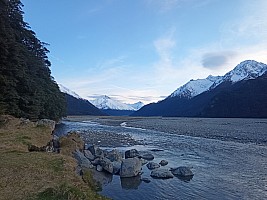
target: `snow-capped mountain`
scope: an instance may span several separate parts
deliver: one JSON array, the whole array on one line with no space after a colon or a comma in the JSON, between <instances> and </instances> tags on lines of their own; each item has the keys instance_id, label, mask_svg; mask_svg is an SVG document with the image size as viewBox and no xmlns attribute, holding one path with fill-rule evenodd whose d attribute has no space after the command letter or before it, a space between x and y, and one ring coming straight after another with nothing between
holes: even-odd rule
<instances>
[{"instance_id":1,"label":"snow-capped mountain","mask_svg":"<svg viewBox=\"0 0 267 200\"><path fill-rule=\"evenodd\" d=\"M184 85L180 87L172 93L169 97L174 97L176 96L188 98L188 99L193 97L206 91L216 82L218 82L223 78L220 76L211 76L211 75L204 79L190 80L189 82Z\"/></svg>"},{"instance_id":2,"label":"snow-capped mountain","mask_svg":"<svg viewBox=\"0 0 267 200\"><path fill-rule=\"evenodd\" d=\"M228 81L235 83L242 80L254 79L264 74L267 70L267 65L253 60L247 60L242 62L234 68L234 69L227 73L223 76L209 76L205 79L190 80L190 81L173 92L169 97L184 97L189 99L202 93L211 89L213 89L222 83Z\"/></svg>"},{"instance_id":3,"label":"snow-capped mountain","mask_svg":"<svg viewBox=\"0 0 267 200\"><path fill-rule=\"evenodd\" d=\"M126 104L134 108L134 110L138 110L145 105L144 104L144 103L140 101L139 102L132 104Z\"/></svg>"},{"instance_id":4,"label":"snow-capped mountain","mask_svg":"<svg viewBox=\"0 0 267 200\"><path fill-rule=\"evenodd\" d=\"M82 99L78 94L72 91L61 84L58 84L60 91L64 93L68 94L78 99Z\"/></svg>"},{"instance_id":5,"label":"snow-capped mountain","mask_svg":"<svg viewBox=\"0 0 267 200\"><path fill-rule=\"evenodd\" d=\"M127 104L126 104L112 98L105 95L103 95L93 100L90 100L90 102L98 108L100 109L107 110L105 109L120 110L131 110L133 111L138 110L131 105Z\"/></svg>"}]
</instances>

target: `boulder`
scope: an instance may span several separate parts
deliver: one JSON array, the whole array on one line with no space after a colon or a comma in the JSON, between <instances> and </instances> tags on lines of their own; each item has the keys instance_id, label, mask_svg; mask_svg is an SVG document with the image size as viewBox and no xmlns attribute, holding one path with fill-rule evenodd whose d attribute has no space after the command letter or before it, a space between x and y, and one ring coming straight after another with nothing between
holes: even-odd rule
<instances>
[{"instance_id":1,"label":"boulder","mask_svg":"<svg viewBox=\"0 0 267 200\"><path fill-rule=\"evenodd\" d=\"M169 162L165 160L161 160L159 164L162 166L166 166L168 163Z\"/></svg>"},{"instance_id":2,"label":"boulder","mask_svg":"<svg viewBox=\"0 0 267 200\"><path fill-rule=\"evenodd\" d=\"M160 167L160 165L154 162L150 162L146 165L148 169L152 170Z\"/></svg>"},{"instance_id":3,"label":"boulder","mask_svg":"<svg viewBox=\"0 0 267 200\"><path fill-rule=\"evenodd\" d=\"M100 164L100 158L96 158L95 160L91 161L92 164L96 166Z\"/></svg>"},{"instance_id":4,"label":"boulder","mask_svg":"<svg viewBox=\"0 0 267 200\"><path fill-rule=\"evenodd\" d=\"M113 161L115 162L112 162L113 168L113 174L119 174L120 172L121 166L121 162L117 161Z\"/></svg>"},{"instance_id":5,"label":"boulder","mask_svg":"<svg viewBox=\"0 0 267 200\"><path fill-rule=\"evenodd\" d=\"M89 146L88 149L94 157L95 156L102 157L100 156L104 157L104 153L103 150L101 150L98 146L95 145Z\"/></svg>"},{"instance_id":6,"label":"boulder","mask_svg":"<svg viewBox=\"0 0 267 200\"><path fill-rule=\"evenodd\" d=\"M135 149L133 149L125 151L125 159L130 158L132 158L140 156L139 152Z\"/></svg>"},{"instance_id":7,"label":"boulder","mask_svg":"<svg viewBox=\"0 0 267 200\"><path fill-rule=\"evenodd\" d=\"M192 171L191 172L190 168L184 166L180 166L180 167L170 169L170 171L171 171L173 175L185 177L189 176L193 176L194 175Z\"/></svg>"},{"instance_id":8,"label":"boulder","mask_svg":"<svg viewBox=\"0 0 267 200\"><path fill-rule=\"evenodd\" d=\"M141 159L142 158L146 160L153 160L154 158L155 157L151 154L149 153L147 154L141 155Z\"/></svg>"},{"instance_id":9,"label":"boulder","mask_svg":"<svg viewBox=\"0 0 267 200\"><path fill-rule=\"evenodd\" d=\"M103 167L101 165L97 165L96 170L100 172L103 171Z\"/></svg>"},{"instance_id":10,"label":"boulder","mask_svg":"<svg viewBox=\"0 0 267 200\"><path fill-rule=\"evenodd\" d=\"M167 169L154 169L156 170L152 170L151 173L151 177L156 178L161 178L163 179L172 178L174 177L172 173Z\"/></svg>"},{"instance_id":11,"label":"boulder","mask_svg":"<svg viewBox=\"0 0 267 200\"><path fill-rule=\"evenodd\" d=\"M122 162L120 172L120 176L123 177L134 177L138 175L141 171L141 162L139 158L130 158L122 160Z\"/></svg>"},{"instance_id":12,"label":"boulder","mask_svg":"<svg viewBox=\"0 0 267 200\"><path fill-rule=\"evenodd\" d=\"M91 152L91 151L88 150L84 150L84 154L86 158L87 158L91 161L92 161L96 158L95 157Z\"/></svg>"},{"instance_id":13,"label":"boulder","mask_svg":"<svg viewBox=\"0 0 267 200\"><path fill-rule=\"evenodd\" d=\"M76 150L73 154L75 159L78 161L78 165L79 165L83 168L94 168L94 167L89 160L85 157L83 153L78 150Z\"/></svg>"},{"instance_id":14,"label":"boulder","mask_svg":"<svg viewBox=\"0 0 267 200\"><path fill-rule=\"evenodd\" d=\"M115 149L109 152L107 152L106 158L107 158L112 162L117 161L121 161L122 159L122 154L117 150Z\"/></svg>"},{"instance_id":15,"label":"boulder","mask_svg":"<svg viewBox=\"0 0 267 200\"><path fill-rule=\"evenodd\" d=\"M103 158L99 160L99 165L103 167L104 170L112 174L113 172L113 166L112 162L108 159L107 158Z\"/></svg>"}]
</instances>

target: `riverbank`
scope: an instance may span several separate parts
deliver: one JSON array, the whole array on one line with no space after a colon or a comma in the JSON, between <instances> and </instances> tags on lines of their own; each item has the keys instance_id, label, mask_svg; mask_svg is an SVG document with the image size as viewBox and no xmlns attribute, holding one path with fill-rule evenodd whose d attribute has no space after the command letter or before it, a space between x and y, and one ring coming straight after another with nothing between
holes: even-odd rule
<instances>
[{"instance_id":1,"label":"riverbank","mask_svg":"<svg viewBox=\"0 0 267 200\"><path fill-rule=\"evenodd\" d=\"M18 119L10 116L1 116L0 121L0 161L0 199L17 199L32 199L30 200L44 199L106 199L95 192L94 182L90 173L88 172L84 173L84 177L78 176L75 172L77 164L76 160L72 156L72 152L78 146L83 144L78 136L65 137L61 139L61 153L33 152L28 152L28 146L33 145L40 147L45 146L52 138L51 134L52 130L50 126L41 125L25 120Z\"/></svg>"}]
</instances>

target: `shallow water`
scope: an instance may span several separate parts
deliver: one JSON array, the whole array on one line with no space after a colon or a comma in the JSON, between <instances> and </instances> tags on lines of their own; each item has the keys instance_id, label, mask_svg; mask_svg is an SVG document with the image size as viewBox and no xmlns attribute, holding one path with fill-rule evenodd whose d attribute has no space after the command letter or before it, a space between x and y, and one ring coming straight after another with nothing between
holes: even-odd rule
<instances>
[{"instance_id":1,"label":"shallow water","mask_svg":"<svg viewBox=\"0 0 267 200\"><path fill-rule=\"evenodd\" d=\"M121 124L124 126L108 126L89 121L81 122L65 122L57 128L57 134L60 135L72 130L79 131L84 139L89 144L96 143L105 148L116 148L123 151L127 149L136 148L137 150L152 153L155 157L154 162L159 162L163 159L170 161L166 168L182 166L190 166L195 175L192 180L182 180L176 177L166 180L154 179L150 177L150 171L143 165L143 171L142 178L148 178L152 181L148 183L140 181L140 177L122 179L118 176L114 176L110 178L109 183L103 186L103 190L100 193L113 199L198 199L267 199L267 146L250 143L241 143L233 141L223 141L216 139L211 139L171 134L155 131L131 127L127 127L127 123ZM120 135L117 139L116 145L110 143L110 137L116 137ZM163 151L152 152L151 149L162 149ZM136 142L130 141L128 136L131 136Z\"/></svg>"}]
</instances>

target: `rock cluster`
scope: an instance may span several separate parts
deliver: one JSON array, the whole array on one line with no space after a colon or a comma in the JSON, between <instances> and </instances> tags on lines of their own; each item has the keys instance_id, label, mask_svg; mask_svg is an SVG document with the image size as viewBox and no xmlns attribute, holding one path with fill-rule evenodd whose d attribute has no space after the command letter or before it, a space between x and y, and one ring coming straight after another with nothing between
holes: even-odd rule
<instances>
[{"instance_id":1,"label":"rock cluster","mask_svg":"<svg viewBox=\"0 0 267 200\"><path fill-rule=\"evenodd\" d=\"M110 174L116 175L120 176L122 180L126 180L124 178L136 177L140 177L140 181L143 181L147 183L151 181L147 178L141 178L142 170L142 166L148 162L154 159L153 155L148 153L143 155L139 153L136 149L126 150L123 157L122 153L115 149L111 151L104 150L95 145L91 145L82 151L78 150L74 151L74 156L77 160L80 167L83 168L87 168L94 169L99 172L104 171ZM160 163L150 162L146 165L148 169L152 170L150 176L154 178L159 178L163 179L172 178L175 176L182 177L192 177L194 175L189 168L184 166L180 167L172 168L162 168L160 167L168 165L168 161L164 160L161 160ZM81 174L81 172L78 173Z\"/></svg>"}]
</instances>

